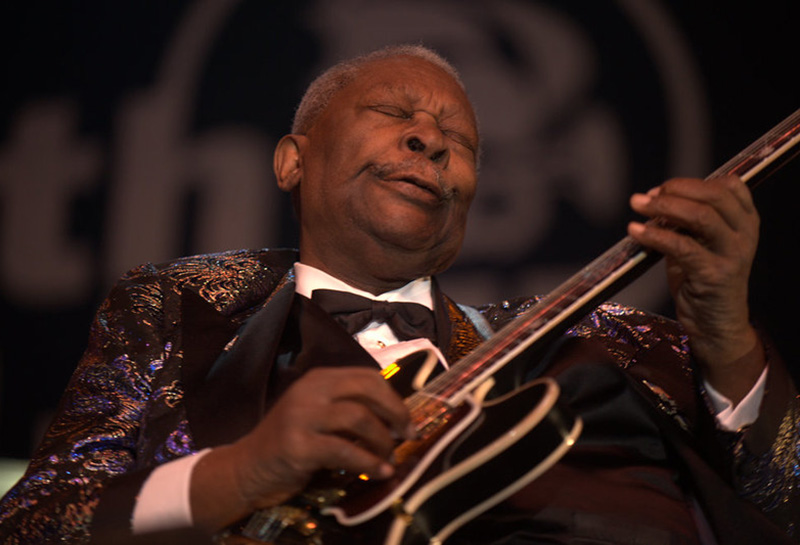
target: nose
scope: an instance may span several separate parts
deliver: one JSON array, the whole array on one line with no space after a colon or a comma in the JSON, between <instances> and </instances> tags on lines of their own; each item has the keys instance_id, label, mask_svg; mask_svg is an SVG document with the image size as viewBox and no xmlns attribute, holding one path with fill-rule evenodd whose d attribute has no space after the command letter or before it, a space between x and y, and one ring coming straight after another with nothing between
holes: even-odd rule
<instances>
[{"instance_id":1,"label":"nose","mask_svg":"<svg viewBox=\"0 0 800 545\"><path fill-rule=\"evenodd\" d=\"M434 119L423 119L419 118L414 120L416 121L404 137L404 141L406 146L410 151L424 155L425 157L443 167L447 165L449 158L449 150L444 136ZM418 115L415 117L423 117Z\"/></svg>"}]
</instances>

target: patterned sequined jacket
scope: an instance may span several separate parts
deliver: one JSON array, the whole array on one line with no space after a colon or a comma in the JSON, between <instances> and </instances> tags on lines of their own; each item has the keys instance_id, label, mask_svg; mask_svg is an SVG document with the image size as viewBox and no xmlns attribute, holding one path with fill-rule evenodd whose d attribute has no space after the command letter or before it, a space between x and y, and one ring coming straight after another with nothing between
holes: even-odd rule
<instances>
[{"instance_id":1,"label":"patterned sequined jacket","mask_svg":"<svg viewBox=\"0 0 800 545\"><path fill-rule=\"evenodd\" d=\"M117 526L128 523L136 492L155 466L205 447L231 440L247 432L264 412L263 368L224 370L209 384L210 369L247 319L268 305L282 309L294 294L289 272L296 257L295 252L262 250L230 252L182 259L162 265L143 265L123 277L100 307L91 329L88 347L73 376L53 422L23 478L0 503L0 544L88 543L100 517ZM708 415L694 375L684 335L676 323L626 307L605 303L567 332L567 336L599 343L642 388L660 414L689 438L710 433L720 437L728 452L728 478L735 493L764 513L790 536L800 520L800 434L800 403L782 362L772 354L766 395L759 420L750 429L729 435L702 428ZM483 339L462 310L446 297L437 312L449 319L451 329L445 354L451 362L475 347ZM527 309L535 300L527 298L479 308L481 315L496 330Z\"/></svg>"}]
</instances>

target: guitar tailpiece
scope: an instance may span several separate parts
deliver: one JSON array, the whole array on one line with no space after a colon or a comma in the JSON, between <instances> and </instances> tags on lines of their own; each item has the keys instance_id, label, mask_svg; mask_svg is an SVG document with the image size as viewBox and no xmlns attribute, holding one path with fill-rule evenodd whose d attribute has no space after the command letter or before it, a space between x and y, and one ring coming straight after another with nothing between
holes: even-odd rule
<instances>
[{"instance_id":1,"label":"guitar tailpiece","mask_svg":"<svg viewBox=\"0 0 800 545\"><path fill-rule=\"evenodd\" d=\"M289 505L283 505L257 511L245 522L237 528L228 529L214 537L214 542L223 545L238 545L280 542L279 538L286 533L294 536L290 543L302 543L306 545L323 545L317 520L313 518L308 510L303 508ZM296 541L299 536L300 541Z\"/></svg>"}]
</instances>

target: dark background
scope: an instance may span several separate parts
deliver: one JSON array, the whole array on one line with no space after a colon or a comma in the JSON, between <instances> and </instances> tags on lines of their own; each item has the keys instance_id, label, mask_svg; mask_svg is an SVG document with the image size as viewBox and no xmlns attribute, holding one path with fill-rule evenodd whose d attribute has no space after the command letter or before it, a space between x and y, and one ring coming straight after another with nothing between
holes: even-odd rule
<instances>
[{"instance_id":1,"label":"dark background","mask_svg":"<svg viewBox=\"0 0 800 545\"><path fill-rule=\"evenodd\" d=\"M151 88L160 77L165 49L194 4L190 2L5 2L0 9L2 87L0 91L0 218L3 228L0 297L0 456L26 458L37 439L85 346L90 319L118 271L109 268L109 234L119 211L109 205L122 153L117 128L121 111L136 92ZM708 164L719 165L800 106L794 39L799 11L791 2L729 3L652 0L670 17L669 27L678 32L698 71L708 120ZM186 132L196 136L220 126L245 126L273 142L288 128L293 109L327 45L307 17L313 2L259 2L252 0L234 4L205 59L189 111ZM41 208L31 207L26 228L11 223L14 184L28 183L9 167L16 121L30 103L67 100L77 114L73 131L66 139L91 142L99 161L92 168L91 182L70 191L62 236L86 249L87 287L78 295L40 299L16 292L6 273L14 267L40 267L38 238L27 238L44 219ZM668 125L667 115L652 108L662 98L657 76L647 72L647 61L634 33L617 32L625 24L613 2L537 2L579 23L602 59L595 93L614 106L625 127L630 155L631 190L644 190L669 174L703 175L709 172L671 172L664 149L669 145L659 122L643 124L649 115ZM763 323L794 370L798 355L793 314L798 302L790 256L797 250L796 206L800 166L796 161L762 185L755 194L762 217L762 240L753 274L751 301L754 315ZM490 285L533 262L582 262L594 256L618 239L628 214L623 212L599 230L557 198L560 212L547 237L522 257L490 258L474 253L456 266L454 285L473 270L487 277L485 294L470 290L478 301L509 295ZM130 265L204 251L194 226L202 211L203 193L188 190L176 214L185 220L169 255L132 256ZM295 238L291 214L283 197L273 197L278 204L269 230L257 235L262 246L293 246ZM491 34L496 46L512 64L519 55L500 27ZM463 9L491 14L492 2L462 2ZM48 155L44 152L28 159L46 168ZM661 303L652 309L669 314L669 305ZM487 177L492 165L487 151Z\"/></svg>"}]
</instances>

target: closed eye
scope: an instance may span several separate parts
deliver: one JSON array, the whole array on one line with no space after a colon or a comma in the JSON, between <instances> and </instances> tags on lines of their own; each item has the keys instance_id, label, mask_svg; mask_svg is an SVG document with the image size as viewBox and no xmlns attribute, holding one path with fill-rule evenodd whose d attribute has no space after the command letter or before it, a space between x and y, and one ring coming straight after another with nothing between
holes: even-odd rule
<instances>
[{"instance_id":1,"label":"closed eye","mask_svg":"<svg viewBox=\"0 0 800 545\"><path fill-rule=\"evenodd\" d=\"M443 134L448 138L458 144L466 148L474 154L476 153L476 149L469 138L465 135L459 132L450 130L443 130Z\"/></svg>"},{"instance_id":2,"label":"closed eye","mask_svg":"<svg viewBox=\"0 0 800 545\"><path fill-rule=\"evenodd\" d=\"M372 111L395 118L405 120L413 119L414 115L414 111L409 111L397 106L386 104L378 104L367 107ZM464 147L471 152L473 156L477 154L477 150L471 139L462 132L451 129L441 128L442 133L448 138L457 144Z\"/></svg>"},{"instance_id":3,"label":"closed eye","mask_svg":"<svg viewBox=\"0 0 800 545\"><path fill-rule=\"evenodd\" d=\"M370 109L379 113L393 117L404 119L410 119L413 117L413 113L402 109L398 107L389 105L375 105L370 107Z\"/></svg>"}]
</instances>

